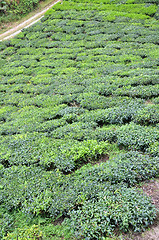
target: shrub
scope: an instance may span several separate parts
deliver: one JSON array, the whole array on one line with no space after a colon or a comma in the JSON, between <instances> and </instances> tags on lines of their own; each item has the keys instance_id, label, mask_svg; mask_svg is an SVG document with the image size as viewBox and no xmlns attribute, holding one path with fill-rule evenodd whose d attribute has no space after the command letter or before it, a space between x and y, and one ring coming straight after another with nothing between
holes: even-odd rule
<instances>
[{"instance_id":1,"label":"shrub","mask_svg":"<svg viewBox=\"0 0 159 240\"><path fill-rule=\"evenodd\" d=\"M78 167L79 167L85 163L90 162L97 160L99 156L106 153L110 150L110 145L106 142L89 139L81 142L75 140L65 139L56 139L44 136L46 134L39 133L35 133L29 134L24 134L16 135L9 137L3 138L1 150L1 154L0 163L7 167L14 165L22 165L31 166L29 165L39 166L39 165L47 169L53 169L57 168L65 172L69 172Z\"/></svg>"},{"instance_id":2,"label":"shrub","mask_svg":"<svg viewBox=\"0 0 159 240\"><path fill-rule=\"evenodd\" d=\"M110 198L106 201L113 199L116 204L122 195L122 206L112 207L112 212L114 209L118 210L115 214L120 213L120 218L116 220L116 224L121 224L120 226L122 230L126 230L131 226L136 230L141 229L143 225L150 224L149 220L154 218L154 211L150 213L148 209L152 207L149 202L149 200L127 187L158 175L158 158L152 158L136 152L129 152L131 153L121 154L114 159L100 165L90 166L92 165L85 166L78 170L73 174L64 176L59 170L55 171L45 171L39 168L21 166L4 169L1 170L2 176L1 198L0 200L3 205L4 203L7 210L20 209L27 214L35 214L37 215L47 213L55 219L62 215L67 216L72 209L82 208L82 206L88 206L90 202L95 201L96 206L98 206L98 196L108 191ZM115 216L113 212L113 216L109 218L111 220L105 223L107 227L106 229L113 230L113 224L111 218ZM131 209L125 209L128 203L131 205ZM141 200L140 205L135 206L137 200L139 205L139 199ZM77 222L80 221L80 216L77 212L78 219ZM126 216L122 211L128 211ZM137 214L133 219L131 214ZM17 185L17 189L14 189L13 185ZM126 223L124 223L125 216L127 218ZM127 197L123 197L123 193L127 195ZM120 183L120 185L115 185L116 183ZM120 209L124 206L124 210ZM89 224L89 215L88 217L87 215ZM72 225L74 221L72 218ZM123 188L123 182L125 183Z\"/></svg>"},{"instance_id":3,"label":"shrub","mask_svg":"<svg viewBox=\"0 0 159 240\"><path fill-rule=\"evenodd\" d=\"M134 191L134 189L128 189L124 187L111 187L98 194L97 198L86 201L83 205L76 210L70 211L70 224L73 231L77 239L85 238L90 239L98 239L112 233L115 228L119 228L121 230L126 232L130 227L135 231L140 231L149 224L151 224L155 216L154 212L154 208L149 199L145 196Z\"/></svg>"},{"instance_id":4,"label":"shrub","mask_svg":"<svg viewBox=\"0 0 159 240\"><path fill-rule=\"evenodd\" d=\"M152 105L148 106L142 109L142 108L137 111L133 118L135 120L133 121L139 124L143 124L146 125L155 124L159 122L159 107L157 106Z\"/></svg>"},{"instance_id":5,"label":"shrub","mask_svg":"<svg viewBox=\"0 0 159 240\"><path fill-rule=\"evenodd\" d=\"M20 240L27 240L28 238L34 240L42 240L42 233L39 228L39 226L33 225L29 228L19 229L20 228L16 229L17 233L8 233L6 237L3 238L8 240L12 239L16 239L18 238Z\"/></svg>"},{"instance_id":6,"label":"shrub","mask_svg":"<svg viewBox=\"0 0 159 240\"><path fill-rule=\"evenodd\" d=\"M106 124L123 124L131 122L136 115L139 110L140 112L140 109L143 109L143 105L142 105L138 102L133 101L131 102L130 100L130 103L126 101L123 101L119 106L110 108L109 109L105 109L90 111L89 112L79 116L78 119L78 120L83 121L93 121L99 124L99 125Z\"/></svg>"},{"instance_id":7,"label":"shrub","mask_svg":"<svg viewBox=\"0 0 159 240\"><path fill-rule=\"evenodd\" d=\"M70 175L65 177L60 171L56 171L46 172L38 168L28 167L21 166L21 168L15 166L5 170L2 176L2 188L0 189L1 193L1 204L5 204L5 208L9 210L17 209L21 209L25 214L32 214L37 215L46 213L54 219L58 218L62 215L67 215L68 211L84 201L89 198L96 195L102 187L98 182L95 186L93 182L79 181L76 177L71 179ZM16 184L17 188L13 189Z\"/></svg>"},{"instance_id":8,"label":"shrub","mask_svg":"<svg viewBox=\"0 0 159 240\"><path fill-rule=\"evenodd\" d=\"M32 0L28 2L29 1L25 0L18 2L17 0L11 1L3 0L0 6L0 12L3 17L2 22L6 22L8 19L8 22L13 20L17 20L18 19L18 15L22 15L29 13L31 11L38 5L39 1L40 0ZM13 17L13 14L17 15L16 17Z\"/></svg>"},{"instance_id":9,"label":"shrub","mask_svg":"<svg viewBox=\"0 0 159 240\"><path fill-rule=\"evenodd\" d=\"M13 225L13 219L12 215L4 211L4 209L0 208L0 239L4 239L3 238L6 234L6 232L10 231L12 229Z\"/></svg>"},{"instance_id":10,"label":"shrub","mask_svg":"<svg viewBox=\"0 0 159 240\"><path fill-rule=\"evenodd\" d=\"M151 144L150 143L149 149L148 147L147 152L151 154L153 156L158 156L159 158L159 142L155 142Z\"/></svg>"},{"instance_id":11,"label":"shrub","mask_svg":"<svg viewBox=\"0 0 159 240\"><path fill-rule=\"evenodd\" d=\"M127 147L125 148L132 149L142 150L144 151L153 143L157 140L159 139L158 135L158 131L157 127L156 129L152 127L148 127L137 125L133 123L131 123L124 126L122 126L116 131L117 135L117 144L120 146Z\"/></svg>"},{"instance_id":12,"label":"shrub","mask_svg":"<svg viewBox=\"0 0 159 240\"><path fill-rule=\"evenodd\" d=\"M81 141L85 139L90 132L93 131L93 127L94 128L98 125L94 122L77 122L70 124L66 125L63 127L58 128L58 129L53 131L51 135L53 136L51 137L62 139L60 138L64 138L75 139Z\"/></svg>"},{"instance_id":13,"label":"shrub","mask_svg":"<svg viewBox=\"0 0 159 240\"><path fill-rule=\"evenodd\" d=\"M147 99L157 96L158 96L158 89L159 85L157 83L156 85L148 86L141 86L133 87L129 86L121 88L122 89L117 89L115 92L116 95L124 96L139 97Z\"/></svg>"},{"instance_id":14,"label":"shrub","mask_svg":"<svg viewBox=\"0 0 159 240\"><path fill-rule=\"evenodd\" d=\"M108 181L112 184L115 184L123 182L129 186L129 187L134 185L142 181L156 177L159 175L159 161L158 157L151 157L147 155L144 155L138 152L134 151L129 151L131 152L117 154L114 158L109 160L108 159L106 163L101 163L100 165L96 165L92 167L89 167L76 171L77 176L80 178L90 179L93 181L101 182Z\"/></svg>"}]
</instances>

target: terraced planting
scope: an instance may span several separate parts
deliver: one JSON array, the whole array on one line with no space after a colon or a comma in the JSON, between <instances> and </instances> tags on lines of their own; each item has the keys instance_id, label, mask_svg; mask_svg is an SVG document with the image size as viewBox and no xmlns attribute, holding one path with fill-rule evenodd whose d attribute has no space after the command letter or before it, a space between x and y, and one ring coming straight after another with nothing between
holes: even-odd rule
<instances>
[{"instance_id":1,"label":"terraced planting","mask_svg":"<svg viewBox=\"0 0 159 240\"><path fill-rule=\"evenodd\" d=\"M98 240L116 239L115 234L129 231L142 232L155 221L158 211L151 199L136 188L145 181L159 177L159 9L158 0L65 0L48 11L42 20L31 27L22 31L16 38L0 43L1 54L0 63L1 86L0 135L1 146L0 165L0 239L39 239L43 240L76 239Z\"/></svg>"}]
</instances>

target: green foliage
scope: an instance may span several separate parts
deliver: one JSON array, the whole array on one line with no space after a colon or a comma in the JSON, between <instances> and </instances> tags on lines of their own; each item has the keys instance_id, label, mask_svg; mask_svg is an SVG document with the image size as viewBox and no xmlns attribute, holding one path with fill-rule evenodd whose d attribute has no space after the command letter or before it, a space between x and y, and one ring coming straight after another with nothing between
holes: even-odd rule
<instances>
[{"instance_id":1,"label":"green foliage","mask_svg":"<svg viewBox=\"0 0 159 240\"><path fill-rule=\"evenodd\" d=\"M2 176L1 201L8 210L20 208L26 213L42 214L44 212L51 214L54 219L60 214L65 214L72 208L88 199L92 198L94 196L105 187L113 184L125 182L129 187L141 181L158 176L158 157L154 158L140 154L136 152L131 152L126 154L121 154L114 159L100 165L90 166L84 167L76 171L73 175L64 176L59 170L46 172L38 168L20 166L22 167L13 167L1 170ZM14 188L15 184L17 186L16 191Z\"/></svg>"},{"instance_id":2,"label":"green foliage","mask_svg":"<svg viewBox=\"0 0 159 240\"><path fill-rule=\"evenodd\" d=\"M43 134L39 134L35 132L34 134L17 135L10 137L3 138L3 143L1 147L1 156L0 161L5 167L9 167L9 166L22 164L28 166L32 165L37 166L42 166L48 169L53 169L57 168L65 172L69 172L78 167L88 162L92 162L96 160L103 154L107 153L111 147L108 143L103 141L97 142L97 140L90 139L82 141L82 142L70 140L63 139L63 140L59 139L59 140L52 138L50 142L50 137L47 137ZM6 146L8 148L6 151Z\"/></svg>"},{"instance_id":3,"label":"green foliage","mask_svg":"<svg viewBox=\"0 0 159 240\"><path fill-rule=\"evenodd\" d=\"M39 2L39 0L22 0L20 1L16 0L10 1L12 0L3 0L5 1L1 1L0 6L0 23L7 22L14 20L17 20L19 15L25 15L31 11L36 8Z\"/></svg>"},{"instance_id":4,"label":"green foliage","mask_svg":"<svg viewBox=\"0 0 159 240\"><path fill-rule=\"evenodd\" d=\"M24 30L14 38L0 43L1 65L0 76L1 80L0 91L1 106L0 115L0 175L1 179L0 188L0 238L16 239L18 235L23 239L27 236L34 239L40 238L45 239L105 239L116 227L121 231L135 230L140 231L152 223L156 215L154 207L149 199L132 187L142 182L159 176L159 145L159 116L158 99L159 87L158 76L159 72L158 63L159 46L158 38L159 32L157 0L100 0L83 0L65 1L55 6L46 13L45 17L31 27ZM30 4L27 9L34 8L34 3L22 1L12 12L17 17L22 5ZM56 227L53 224L60 223Z\"/></svg>"},{"instance_id":5,"label":"green foliage","mask_svg":"<svg viewBox=\"0 0 159 240\"><path fill-rule=\"evenodd\" d=\"M149 179L153 177L157 177L159 173L159 161L158 157L149 157L148 155L144 155L138 152L135 151L131 151L127 153L121 153L114 157L113 159L109 160L105 163L101 163L100 166L96 165L93 167L88 168L77 171L76 172L77 176L79 173L79 178L81 177L90 178L94 181L100 181L98 182L108 181L112 184L115 184L123 182L127 184L129 186L133 186L133 185L145 180Z\"/></svg>"},{"instance_id":6,"label":"green foliage","mask_svg":"<svg viewBox=\"0 0 159 240\"><path fill-rule=\"evenodd\" d=\"M126 232L131 227L135 231L140 231L147 225L152 223L154 216L150 217L154 210L154 207L150 203L147 197L135 192L133 189L127 189L124 187L115 188L111 187L98 194L97 198L86 201L83 206L77 209L70 212L70 222L71 228L75 235L77 240L83 237L89 239L98 239L108 234L112 234L112 231L117 227L121 230ZM146 207L143 208L143 202Z\"/></svg>"},{"instance_id":7,"label":"green foliage","mask_svg":"<svg viewBox=\"0 0 159 240\"><path fill-rule=\"evenodd\" d=\"M147 99L158 96L159 86L159 84L157 84L153 86L144 86L134 87L128 86L124 87L121 89L117 89L115 92L115 94L122 96L125 95L123 96L139 97Z\"/></svg>"},{"instance_id":8,"label":"green foliage","mask_svg":"<svg viewBox=\"0 0 159 240\"><path fill-rule=\"evenodd\" d=\"M22 229L17 229L17 233L13 233L7 234L7 236L3 238L6 239L16 239L18 238L20 240L27 240L28 238L31 239L38 240L42 240L42 233L39 228L38 226L35 225L31 226L31 227L27 229L28 228Z\"/></svg>"},{"instance_id":9,"label":"green foliage","mask_svg":"<svg viewBox=\"0 0 159 240\"><path fill-rule=\"evenodd\" d=\"M70 239L74 239L74 238L69 228L69 226L63 224L61 225L48 224L47 222L41 225L37 225L33 224L32 226L24 226L26 227L15 229L17 230L11 233L8 233L6 237L3 237L3 239L10 240L10 239L14 240L14 239L16 240L17 238L22 240L25 239L31 239L38 240L42 239L49 240L57 240L62 239L64 238L68 240Z\"/></svg>"},{"instance_id":10,"label":"green foliage","mask_svg":"<svg viewBox=\"0 0 159 240\"><path fill-rule=\"evenodd\" d=\"M2 207L0 210L0 239L4 238L3 237L6 233L6 232L10 231L13 225L13 219L12 215L7 212L6 213Z\"/></svg>"},{"instance_id":11,"label":"green foliage","mask_svg":"<svg viewBox=\"0 0 159 240\"><path fill-rule=\"evenodd\" d=\"M59 225L61 224L54 225L52 224L47 224L49 225L43 226L41 227L42 233L43 231L43 235L44 237L43 238L47 240L56 240L63 239L63 238L67 240L72 239L74 239L74 237L69 228L70 227L64 224Z\"/></svg>"},{"instance_id":12,"label":"green foliage","mask_svg":"<svg viewBox=\"0 0 159 240\"><path fill-rule=\"evenodd\" d=\"M149 153L153 156L159 156L159 142L158 141L153 143L152 143L147 150L148 154Z\"/></svg>"},{"instance_id":13,"label":"green foliage","mask_svg":"<svg viewBox=\"0 0 159 240\"><path fill-rule=\"evenodd\" d=\"M159 132L157 128L153 127L149 127L137 125L133 123L131 123L131 124L123 126L120 127L118 131L117 129L117 142L119 146L121 146L125 147L129 149L133 149L145 151L150 145L159 140Z\"/></svg>"},{"instance_id":14,"label":"green foliage","mask_svg":"<svg viewBox=\"0 0 159 240\"><path fill-rule=\"evenodd\" d=\"M138 110L135 115L134 118L134 122L139 123L137 124L142 124L146 125L155 124L159 122L159 107L154 105L155 106L151 105L153 106L148 106L142 109L138 109Z\"/></svg>"},{"instance_id":15,"label":"green foliage","mask_svg":"<svg viewBox=\"0 0 159 240\"><path fill-rule=\"evenodd\" d=\"M8 7L7 5L7 1L1 1L0 4L0 14L5 13L7 11L7 7Z\"/></svg>"}]
</instances>

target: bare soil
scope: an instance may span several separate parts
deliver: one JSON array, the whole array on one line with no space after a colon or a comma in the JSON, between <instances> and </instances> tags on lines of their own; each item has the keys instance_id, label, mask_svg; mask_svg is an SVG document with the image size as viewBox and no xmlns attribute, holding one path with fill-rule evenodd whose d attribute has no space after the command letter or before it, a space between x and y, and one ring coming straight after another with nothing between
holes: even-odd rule
<instances>
[{"instance_id":1,"label":"bare soil","mask_svg":"<svg viewBox=\"0 0 159 240\"><path fill-rule=\"evenodd\" d=\"M152 180L148 183L146 183L141 187L146 194L150 197L151 197L153 203L158 210L159 210L159 179L155 180Z\"/></svg>"},{"instance_id":2,"label":"bare soil","mask_svg":"<svg viewBox=\"0 0 159 240\"><path fill-rule=\"evenodd\" d=\"M151 100L147 100L145 103L145 104L150 105L154 105L154 104Z\"/></svg>"}]
</instances>

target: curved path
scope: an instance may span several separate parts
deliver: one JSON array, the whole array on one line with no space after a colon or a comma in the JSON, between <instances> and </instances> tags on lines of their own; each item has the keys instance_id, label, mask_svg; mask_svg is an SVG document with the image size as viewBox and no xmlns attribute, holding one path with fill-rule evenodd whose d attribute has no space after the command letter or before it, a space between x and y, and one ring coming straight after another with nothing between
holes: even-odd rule
<instances>
[{"instance_id":1,"label":"curved path","mask_svg":"<svg viewBox=\"0 0 159 240\"><path fill-rule=\"evenodd\" d=\"M22 31L22 29L27 28L32 25L38 21L43 17L45 12L54 6L57 3L62 1L60 0L55 0L57 1L52 1L54 2L36 14L32 17L13 28L7 31L2 34L0 34L0 41L5 40L7 40L14 37L16 35Z\"/></svg>"}]
</instances>

